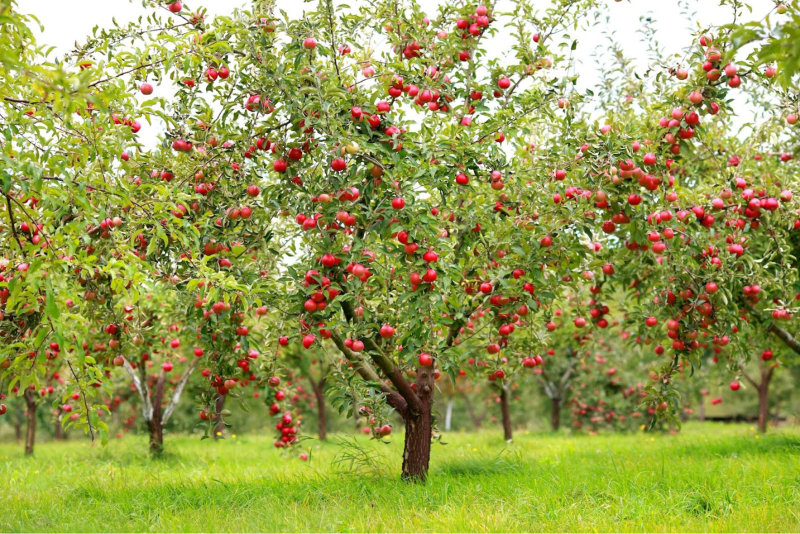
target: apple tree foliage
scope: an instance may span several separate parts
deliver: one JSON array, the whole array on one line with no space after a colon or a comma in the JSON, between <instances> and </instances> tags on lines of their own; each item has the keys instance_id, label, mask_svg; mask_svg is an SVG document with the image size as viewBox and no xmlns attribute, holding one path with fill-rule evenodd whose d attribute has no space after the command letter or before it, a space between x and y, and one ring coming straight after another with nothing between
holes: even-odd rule
<instances>
[{"instance_id":1,"label":"apple tree foliage","mask_svg":"<svg viewBox=\"0 0 800 534\"><path fill-rule=\"evenodd\" d=\"M795 12L780 5L762 25L723 25L703 30L680 58L663 58L640 76L619 59L600 88L578 92L572 31L596 24L603 9L592 0L560 0L544 10L520 0L505 14L491 4L445 2L435 9L413 0L368 2L355 7L322 0L294 20L265 0L212 20L178 1L144 0L151 14L127 26L99 29L59 60L32 38L34 19L3 2L1 60L0 332L4 388L28 392L58 373L69 380L64 395L79 394L71 424L106 434L101 416L115 374L134 383L157 453L164 421L190 379L199 389L200 414L210 432L220 421L222 400L254 384L273 402L281 447L295 442L297 430L286 381L298 359L284 357L284 351L323 350L329 355L326 382L335 407L368 416L377 437L387 437L390 410L405 421L403 478L425 479L429 463L437 375L455 378L475 360L501 385L556 347L559 323L588 332L609 327L609 317L624 315L625 326L652 351L657 379L646 386L645 407L669 420L680 403L671 375L710 352L748 356L750 332L770 333L796 351L800 345L790 330L797 292L798 212L792 191L797 185L797 64L792 40ZM491 38L502 31L514 44L498 58L491 50ZM758 112L742 127L741 97ZM738 17L742 3L726 2Z\"/></svg>"}]
</instances>

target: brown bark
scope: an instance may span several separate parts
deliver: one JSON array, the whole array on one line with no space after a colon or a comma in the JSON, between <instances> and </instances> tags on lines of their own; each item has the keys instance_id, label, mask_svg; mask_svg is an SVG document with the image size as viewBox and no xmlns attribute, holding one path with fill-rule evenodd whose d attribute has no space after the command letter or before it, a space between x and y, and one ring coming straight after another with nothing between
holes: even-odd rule
<instances>
[{"instance_id":1,"label":"brown bark","mask_svg":"<svg viewBox=\"0 0 800 534\"><path fill-rule=\"evenodd\" d=\"M762 365L761 374L761 382L758 389L759 397L759 418L758 423L760 432L764 433L767 431L769 420L769 399L768 395L770 382L772 378L775 368L771 366L767 368Z\"/></svg>"},{"instance_id":2,"label":"brown bark","mask_svg":"<svg viewBox=\"0 0 800 534\"><path fill-rule=\"evenodd\" d=\"M746 380L755 388L758 393L759 400L758 423L758 428L761 433L765 433L768 429L769 415L769 397L768 399L769 385L774 371L774 367L766 367L762 362L760 380L758 383L744 371L742 373Z\"/></svg>"},{"instance_id":3,"label":"brown bark","mask_svg":"<svg viewBox=\"0 0 800 534\"><path fill-rule=\"evenodd\" d=\"M324 393L324 378L319 382L315 382L313 379L309 378L316 401L317 405L318 425L318 436L321 441L326 441L327 437L327 416Z\"/></svg>"},{"instance_id":4,"label":"brown bark","mask_svg":"<svg viewBox=\"0 0 800 534\"><path fill-rule=\"evenodd\" d=\"M217 393L215 401L215 410L214 419L215 423L214 434L214 439L217 439L221 438L224 432L225 428L224 420L222 414L227 395Z\"/></svg>"},{"instance_id":5,"label":"brown bark","mask_svg":"<svg viewBox=\"0 0 800 534\"><path fill-rule=\"evenodd\" d=\"M22 424L21 420L15 420L14 424L15 438L17 442L21 441L22 437Z\"/></svg>"},{"instance_id":6,"label":"brown bark","mask_svg":"<svg viewBox=\"0 0 800 534\"><path fill-rule=\"evenodd\" d=\"M157 456L163 453L163 429L160 420L152 419L146 423L148 423L149 439L150 453Z\"/></svg>"},{"instance_id":7,"label":"brown bark","mask_svg":"<svg viewBox=\"0 0 800 534\"><path fill-rule=\"evenodd\" d=\"M551 428L554 432L560 430L560 419L561 403L561 399L557 397L551 398Z\"/></svg>"},{"instance_id":8,"label":"brown bark","mask_svg":"<svg viewBox=\"0 0 800 534\"><path fill-rule=\"evenodd\" d=\"M63 432L62 421L62 415L58 414L56 418L54 432L54 440L64 440L65 436Z\"/></svg>"},{"instance_id":9,"label":"brown bark","mask_svg":"<svg viewBox=\"0 0 800 534\"><path fill-rule=\"evenodd\" d=\"M407 481L414 482L422 482L426 480L429 467L432 431L432 411L434 384L433 379L433 371L431 367L419 367L417 374L417 397L420 401L421 409L417 411L411 411L410 407L405 412L401 412L405 422L405 433L402 470L402 478Z\"/></svg>"},{"instance_id":10,"label":"brown bark","mask_svg":"<svg viewBox=\"0 0 800 534\"><path fill-rule=\"evenodd\" d=\"M509 394L506 386L502 384L500 397L501 401L502 424L503 428L505 441L511 442L513 438L513 434L510 414L509 401Z\"/></svg>"},{"instance_id":11,"label":"brown bark","mask_svg":"<svg viewBox=\"0 0 800 534\"><path fill-rule=\"evenodd\" d=\"M152 399L152 404L153 410L151 419L147 421L149 433L149 444L151 454L157 456L163 453L163 436L162 413L162 402L165 379L165 373L162 372L157 382L154 395Z\"/></svg>"},{"instance_id":12,"label":"brown bark","mask_svg":"<svg viewBox=\"0 0 800 534\"><path fill-rule=\"evenodd\" d=\"M36 417L37 405L34 392L29 389L26 389L24 396L26 403L26 413L27 425L25 443L25 455L32 455L34 450L36 426Z\"/></svg>"},{"instance_id":13,"label":"brown bark","mask_svg":"<svg viewBox=\"0 0 800 534\"><path fill-rule=\"evenodd\" d=\"M701 396L700 399L698 410L699 416L699 421L701 422L705 422L706 415L705 412L705 396Z\"/></svg>"},{"instance_id":14,"label":"brown bark","mask_svg":"<svg viewBox=\"0 0 800 534\"><path fill-rule=\"evenodd\" d=\"M764 384L764 387L758 389L759 402L758 425L759 430L762 434L766 432L769 418L768 407L768 384Z\"/></svg>"}]
</instances>

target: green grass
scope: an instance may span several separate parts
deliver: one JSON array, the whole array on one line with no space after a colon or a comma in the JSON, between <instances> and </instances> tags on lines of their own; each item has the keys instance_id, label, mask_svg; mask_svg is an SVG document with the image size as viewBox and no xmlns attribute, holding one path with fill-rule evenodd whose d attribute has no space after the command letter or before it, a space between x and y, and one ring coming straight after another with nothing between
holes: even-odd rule
<instances>
[{"instance_id":1,"label":"green grass","mask_svg":"<svg viewBox=\"0 0 800 534\"><path fill-rule=\"evenodd\" d=\"M297 449L288 454L273 449L271 436L242 436L216 443L183 436L167 436L165 459L148 459L144 436L115 440L104 449L79 442L40 444L33 459L22 457L20 444L0 444L0 531L583 531L800 531L800 429L786 429L759 436L751 426L687 425L679 435L582 436L519 434L512 445L503 444L499 433L446 435L446 445L434 444L429 483L413 486L399 481L401 435L388 446L357 437L358 447L307 441L300 446L312 455L308 462L299 461ZM366 460L359 449L374 452ZM343 455L355 459L352 468Z\"/></svg>"}]
</instances>

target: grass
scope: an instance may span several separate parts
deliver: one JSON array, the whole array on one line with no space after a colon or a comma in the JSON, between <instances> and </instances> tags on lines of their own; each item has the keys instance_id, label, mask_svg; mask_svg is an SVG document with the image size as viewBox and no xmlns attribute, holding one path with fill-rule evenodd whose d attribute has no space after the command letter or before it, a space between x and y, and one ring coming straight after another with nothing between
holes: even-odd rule
<instances>
[{"instance_id":1,"label":"grass","mask_svg":"<svg viewBox=\"0 0 800 534\"><path fill-rule=\"evenodd\" d=\"M167 436L167 457L153 460L147 456L145 438L139 435L112 442L104 449L77 442L40 444L33 458L24 458L19 444L0 444L0 531L594 531L800 531L800 429L786 429L759 436L752 426L689 425L679 435L624 435L578 436L520 433L511 445L504 444L499 433L448 434L445 445L434 444L430 477L427 485L409 485L398 480L402 437L396 435L389 446L362 438L334 437L335 443L304 442L300 447L311 454L308 462L300 461L298 448L288 454L272 448L272 436L246 435L215 443L182 436Z\"/></svg>"}]
</instances>

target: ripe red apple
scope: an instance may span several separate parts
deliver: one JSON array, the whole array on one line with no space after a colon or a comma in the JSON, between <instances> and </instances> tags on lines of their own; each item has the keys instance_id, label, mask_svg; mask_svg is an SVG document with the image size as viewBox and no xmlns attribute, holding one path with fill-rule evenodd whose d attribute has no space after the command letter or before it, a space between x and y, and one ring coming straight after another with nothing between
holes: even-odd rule
<instances>
[{"instance_id":1,"label":"ripe red apple","mask_svg":"<svg viewBox=\"0 0 800 534\"><path fill-rule=\"evenodd\" d=\"M165 372L169 372L173 370L173 364L170 362L165 362L162 364L162 368Z\"/></svg>"},{"instance_id":2,"label":"ripe red apple","mask_svg":"<svg viewBox=\"0 0 800 534\"><path fill-rule=\"evenodd\" d=\"M316 48L317 44L317 42L314 38L310 37L307 37L303 42L303 47L307 49L312 49Z\"/></svg>"},{"instance_id":3,"label":"ripe red apple","mask_svg":"<svg viewBox=\"0 0 800 534\"><path fill-rule=\"evenodd\" d=\"M393 337L395 330L391 325L385 324L380 328L379 334L380 333L381 338L387 339Z\"/></svg>"},{"instance_id":4,"label":"ripe red apple","mask_svg":"<svg viewBox=\"0 0 800 534\"><path fill-rule=\"evenodd\" d=\"M418 360L419 364L426 367L431 366L433 363L433 359L430 354L424 352L419 355Z\"/></svg>"},{"instance_id":5,"label":"ripe red apple","mask_svg":"<svg viewBox=\"0 0 800 534\"><path fill-rule=\"evenodd\" d=\"M732 381L730 384L730 388L732 391L736 391L740 389L740 383L737 381Z\"/></svg>"}]
</instances>

